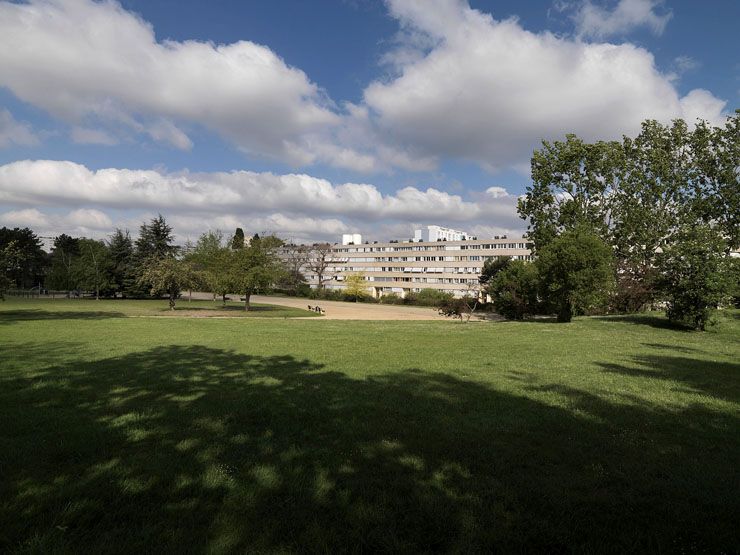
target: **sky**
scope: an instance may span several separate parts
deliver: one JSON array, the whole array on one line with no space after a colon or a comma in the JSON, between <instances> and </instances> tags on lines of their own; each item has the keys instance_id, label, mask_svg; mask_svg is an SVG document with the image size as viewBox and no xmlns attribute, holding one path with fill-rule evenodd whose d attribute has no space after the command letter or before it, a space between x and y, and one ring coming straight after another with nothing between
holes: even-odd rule
<instances>
[{"instance_id":1,"label":"sky","mask_svg":"<svg viewBox=\"0 0 740 555\"><path fill-rule=\"evenodd\" d=\"M237 226L249 233L272 233L295 242L337 241L343 233L359 232L368 240L405 239L420 225L442 224L483 237L524 232L527 223L518 218L515 205L530 183L529 159L542 140L560 140L569 132L591 141L637 134L642 120L704 119L717 126L740 105L740 3L736 0L547 0L526 2L503 0L105 0L0 0L0 226L30 227L43 236L69 235L105 238L118 226L136 234L141 223L162 213L181 243L211 229L230 235Z\"/></svg>"}]
</instances>

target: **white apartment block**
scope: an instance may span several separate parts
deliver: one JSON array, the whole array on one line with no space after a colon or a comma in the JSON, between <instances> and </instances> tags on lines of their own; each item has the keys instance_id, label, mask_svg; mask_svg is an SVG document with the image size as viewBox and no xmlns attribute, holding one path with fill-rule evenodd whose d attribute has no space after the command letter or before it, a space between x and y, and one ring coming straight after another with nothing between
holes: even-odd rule
<instances>
[{"instance_id":1,"label":"white apartment block","mask_svg":"<svg viewBox=\"0 0 740 555\"><path fill-rule=\"evenodd\" d=\"M427 232L442 230L460 234L461 239L451 240L437 236L434 241L421 240L397 241L334 245L331 252L331 261L322 281L327 289L342 288L347 275L360 273L365 276L368 292L375 297L380 297L384 294L393 293L403 296L410 292L416 292L429 288L453 293L457 297L475 292L483 265L487 259L506 256L520 260L532 260L529 242L523 238L510 238L504 235L486 239L471 238L465 233L429 225ZM304 267L304 276L312 287L318 287L317 275ZM424 232L418 229L414 237Z\"/></svg>"}]
</instances>

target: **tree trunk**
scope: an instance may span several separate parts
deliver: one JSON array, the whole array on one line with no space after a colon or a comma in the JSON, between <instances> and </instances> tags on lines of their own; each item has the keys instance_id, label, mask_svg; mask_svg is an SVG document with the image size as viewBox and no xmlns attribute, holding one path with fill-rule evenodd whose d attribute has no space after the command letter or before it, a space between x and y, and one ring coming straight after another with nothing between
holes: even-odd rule
<instances>
[{"instance_id":1,"label":"tree trunk","mask_svg":"<svg viewBox=\"0 0 740 555\"><path fill-rule=\"evenodd\" d=\"M226 306L227 298L227 296L225 292L222 296L222 303L225 307Z\"/></svg>"},{"instance_id":2,"label":"tree trunk","mask_svg":"<svg viewBox=\"0 0 740 555\"><path fill-rule=\"evenodd\" d=\"M170 310L174 311L175 309L175 297L174 293L170 293L169 303L170 309Z\"/></svg>"},{"instance_id":3,"label":"tree trunk","mask_svg":"<svg viewBox=\"0 0 740 555\"><path fill-rule=\"evenodd\" d=\"M245 311L249 311L250 309L250 301L251 293L245 293Z\"/></svg>"},{"instance_id":4,"label":"tree trunk","mask_svg":"<svg viewBox=\"0 0 740 555\"><path fill-rule=\"evenodd\" d=\"M564 302L560 307L557 316L557 322L568 323L566 322L571 322L572 318L572 308L569 302Z\"/></svg>"}]
</instances>

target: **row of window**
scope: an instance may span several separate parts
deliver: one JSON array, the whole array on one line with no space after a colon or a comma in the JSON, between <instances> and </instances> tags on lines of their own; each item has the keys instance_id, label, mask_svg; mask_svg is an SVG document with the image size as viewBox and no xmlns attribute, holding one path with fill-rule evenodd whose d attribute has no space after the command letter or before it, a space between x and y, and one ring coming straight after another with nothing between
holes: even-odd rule
<instances>
[{"instance_id":1,"label":"row of window","mask_svg":"<svg viewBox=\"0 0 740 555\"><path fill-rule=\"evenodd\" d=\"M472 250L481 249L485 250L502 249L526 249L531 248L531 243L520 242L518 243L502 243L480 244L448 245L433 245L385 246L381 247L369 246L336 247L332 250L337 253L359 253L382 252L424 251Z\"/></svg>"},{"instance_id":2,"label":"row of window","mask_svg":"<svg viewBox=\"0 0 740 555\"><path fill-rule=\"evenodd\" d=\"M411 257L407 256L399 257L349 257L346 263L375 262L423 262L446 261L450 262L463 261L484 261L493 258L498 258L498 256L492 255L471 255L469 256L421 256ZM531 260L531 255L514 255L510 258L524 260Z\"/></svg>"},{"instance_id":3,"label":"row of window","mask_svg":"<svg viewBox=\"0 0 740 555\"><path fill-rule=\"evenodd\" d=\"M464 285L468 284L473 285L478 284L478 279L452 278L438 278L426 277L402 278L380 277L369 278L368 281L385 283L415 283L438 284L460 284Z\"/></svg>"}]
</instances>

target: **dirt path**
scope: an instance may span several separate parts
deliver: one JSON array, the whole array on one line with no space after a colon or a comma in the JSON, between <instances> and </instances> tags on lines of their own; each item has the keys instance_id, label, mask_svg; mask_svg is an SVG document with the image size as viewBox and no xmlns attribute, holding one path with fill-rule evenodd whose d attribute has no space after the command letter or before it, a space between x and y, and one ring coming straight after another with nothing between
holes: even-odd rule
<instances>
[{"instance_id":1,"label":"dirt path","mask_svg":"<svg viewBox=\"0 0 740 555\"><path fill-rule=\"evenodd\" d=\"M319 305L325 312L324 319L353 320L446 320L447 318L439 315L435 309L423 307L414 307L359 303L317 300L302 298L265 296L257 295L252 297L252 302L306 309L309 305L314 306Z\"/></svg>"}]
</instances>

